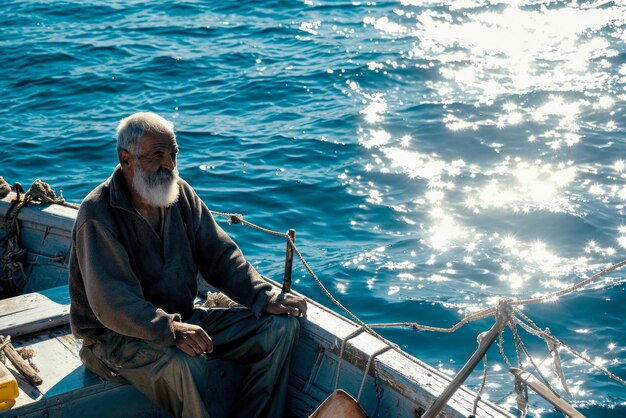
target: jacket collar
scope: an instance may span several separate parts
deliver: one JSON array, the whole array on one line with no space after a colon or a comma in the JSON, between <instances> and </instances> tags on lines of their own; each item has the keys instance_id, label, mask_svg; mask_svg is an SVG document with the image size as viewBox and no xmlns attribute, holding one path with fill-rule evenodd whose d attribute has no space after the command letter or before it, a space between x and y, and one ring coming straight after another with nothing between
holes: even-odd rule
<instances>
[{"instance_id":1,"label":"jacket collar","mask_svg":"<svg viewBox=\"0 0 626 418\"><path fill-rule=\"evenodd\" d=\"M130 191L127 188L121 166L118 164L115 168L110 180L110 202L112 207L120 208L131 212L135 212L134 208L131 203L129 195Z\"/></svg>"}]
</instances>

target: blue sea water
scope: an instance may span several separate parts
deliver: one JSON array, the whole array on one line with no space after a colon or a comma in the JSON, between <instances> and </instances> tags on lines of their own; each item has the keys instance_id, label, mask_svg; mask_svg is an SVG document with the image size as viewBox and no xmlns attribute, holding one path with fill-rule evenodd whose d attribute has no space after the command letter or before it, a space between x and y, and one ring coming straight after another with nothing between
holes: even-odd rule
<instances>
[{"instance_id":1,"label":"blue sea water","mask_svg":"<svg viewBox=\"0 0 626 418\"><path fill-rule=\"evenodd\" d=\"M446 0L357 1L101 1L5 1L0 4L0 176L27 184L39 177L76 203L110 174L116 162L114 132L118 121L134 111L155 111L175 122L180 148L179 171L213 210L243 213L248 220L278 230L297 229L297 244L326 286L350 309L368 323L398 321L449 327L468 314L493 304L502 296L521 299L562 289L626 258L626 90L626 7L625 2ZM570 346L626 380L625 274L619 271L574 294L523 309L528 316ZM490 327L493 320L482 320L449 335L398 329L380 331L407 351L447 373L454 374L474 351L476 335ZM588 417L626 416L626 388L562 350L564 370L577 407ZM280 280L285 242L238 226L224 226L259 270ZM512 380L496 347L489 352L487 398L515 411ZM543 372L558 387L545 343L520 332ZM328 306L332 305L297 262L294 288ZM560 416L531 394L532 416ZM477 370L467 382L474 390L481 381ZM509 332L508 355L514 359Z\"/></svg>"}]
</instances>

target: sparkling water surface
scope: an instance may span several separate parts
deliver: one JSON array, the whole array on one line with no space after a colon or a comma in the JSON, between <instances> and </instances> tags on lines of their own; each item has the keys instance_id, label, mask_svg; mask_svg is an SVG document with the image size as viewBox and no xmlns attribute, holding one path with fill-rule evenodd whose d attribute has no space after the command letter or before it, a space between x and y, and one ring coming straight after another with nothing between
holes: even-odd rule
<instances>
[{"instance_id":1,"label":"sparkling water surface","mask_svg":"<svg viewBox=\"0 0 626 418\"><path fill-rule=\"evenodd\" d=\"M251 221L280 231L296 228L299 247L326 286L350 309L368 323L399 321L446 327L506 296L519 299L560 290L626 258L626 134L626 2L472 1L401 0L396 2L290 1L32 1L5 1L0 4L0 86L0 176L27 184L39 177L76 203L110 174L116 162L114 131L118 120L139 109L157 112L175 122L180 149L179 171L213 210L243 213ZM625 273L617 272L574 294L523 309L526 314L566 344L626 379ZM396 329L381 332L408 352L453 376L476 348L476 335L493 325L490 319L471 323L452 335ZM578 409L590 417L626 416L626 388L561 350L566 378ZM223 223L251 261L265 274L280 280L285 241ZM514 411L513 383L496 346L489 353L486 397ZM544 342L521 332L535 361L557 390L561 390ZM328 306L332 305L296 261L294 288ZM531 394L531 416L561 417ZM467 383L476 390L482 374L477 369ZM514 359L511 333L507 333L507 355Z\"/></svg>"}]
</instances>

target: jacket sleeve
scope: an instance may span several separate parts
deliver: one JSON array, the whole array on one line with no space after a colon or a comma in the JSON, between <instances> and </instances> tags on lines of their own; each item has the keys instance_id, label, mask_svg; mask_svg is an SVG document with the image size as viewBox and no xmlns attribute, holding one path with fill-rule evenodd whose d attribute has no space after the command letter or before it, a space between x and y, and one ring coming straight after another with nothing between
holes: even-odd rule
<instances>
[{"instance_id":1,"label":"jacket sleeve","mask_svg":"<svg viewBox=\"0 0 626 418\"><path fill-rule=\"evenodd\" d=\"M260 276L258 272L247 261L238 247L234 242L215 221L212 215L207 207L194 192L194 207L197 222L195 234L195 241L197 245L197 259L200 272L206 281L220 290L237 302L247 307L258 317L266 308L272 293L272 286Z\"/></svg>"},{"instance_id":2,"label":"jacket sleeve","mask_svg":"<svg viewBox=\"0 0 626 418\"><path fill-rule=\"evenodd\" d=\"M139 338L164 345L173 345L175 337L172 321L181 319L179 315L166 312L145 300L141 286L138 279L131 268L127 252L110 228L98 221L88 220L77 229L75 239L76 255L83 279L87 299L90 307L96 317L106 328L123 335Z\"/></svg>"}]
</instances>

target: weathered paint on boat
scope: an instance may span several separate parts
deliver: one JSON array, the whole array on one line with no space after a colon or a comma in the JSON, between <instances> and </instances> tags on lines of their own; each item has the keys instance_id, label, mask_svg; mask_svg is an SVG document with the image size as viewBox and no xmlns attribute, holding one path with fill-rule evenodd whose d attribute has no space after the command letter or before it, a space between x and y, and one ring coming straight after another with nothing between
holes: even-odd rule
<instances>
[{"instance_id":1,"label":"weathered paint on boat","mask_svg":"<svg viewBox=\"0 0 626 418\"><path fill-rule=\"evenodd\" d=\"M16 346L31 347L38 353L34 360L41 370L43 385L34 387L18 376L21 393L13 409L0 412L0 417L26 416L69 417L90 415L102 417L125 416L162 417L169 416L130 386L103 380L84 368L78 357L80 342L73 337L67 325L69 302L67 294L67 258L69 254L71 230L77 210L59 205L33 205L22 209L19 216L22 245L29 250L26 272L28 279L23 295L0 302L0 335L10 334ZM301 335L292 364L287 407L289 416L308 417L333 391L342 341L357 329L358 325L309 299L308 317L301 322ZM359 402L369 417L418 417L450 383L450 378L424 363L394 349L390 349L374 358ZM384 348L384 343L368 334L362 333L350 339L343 357L339 387L356 397L370 356ZM218 392L237 385L237 366L223 362L216 365L215 392L210 394L228 404L234 395L232 389L223 395ZM441 415L445 417L466 417L471 414L475 394L463 387L450 400ZM479 401L477 417L513 417L506 410L487 402ZM0 201L0 237L4 235L4 218L13 194Z\"/></svg>"}]
</instances>

